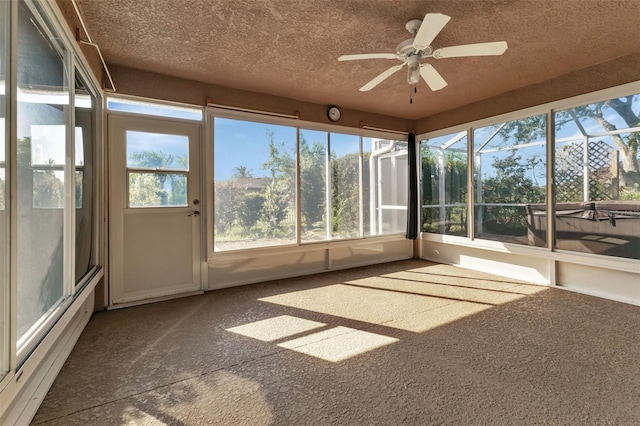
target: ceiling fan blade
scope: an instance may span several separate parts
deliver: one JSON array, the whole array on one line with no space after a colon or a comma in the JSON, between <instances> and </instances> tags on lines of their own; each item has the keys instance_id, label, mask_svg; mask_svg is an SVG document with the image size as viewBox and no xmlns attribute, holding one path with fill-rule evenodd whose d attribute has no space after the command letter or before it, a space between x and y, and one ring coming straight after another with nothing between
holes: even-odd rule
<instances>
[{"instance_id":1,"label":"ceiling fan blade","mask_svg":"<svg viewBox=\"0 0 640 426\"><path fill-rule=\"evenodd\" d=\"M440 48L434 51L432 56L437 59L457 57L476 56L483 56L502 55L508 48L506 41L498 41L500 42L495 42L471 44Z\"/></svg>"},{"instance_id":2,"label":"ceiling fan blade","mask_svg":"<svg viewBox=\"0 0 640 426\"><path fill-rule=\"evenodd\" d=\"M446 15L437 13L427 13L414 39L413 46L416 50L423 50L431 44L431 43L449 21L450 17Z\"/></svg>"},{"instance_id":3,"label":"ceiling fan blade","mask_svg":"<svg viewBox=\"0 0 640 426\"><path fill-rule=\"evenodd\" d=\"M399 70L404 66L404 62L403 64L397 65L390 68L380 74L359 89L361 91L368 91L372 89L393 74Z\"/></svg>"},{"instance_id":4,"label":"ceiling fan blade","mask_svg":"<svg viewBox=\"0 0 640 426\"><path fill-rule=\"evenodd\" d=\"M425 63L421 65L420 74L432 91L436 91L441 89L447 86L447 82L443 78L432 65Z\"/></svg>"},{"instance_id":5,"label":"ceiling fan blade","mask_svg":"<svg viewBox=\"0 0 640 426\"><path fill-rule=\"evenodd\" d=\"M361 54L343 55L338 58L338 61L363 60L361 59L398 59L398 55L394 53L372 53L368 54Z\"/></svg>"}]
</instances>

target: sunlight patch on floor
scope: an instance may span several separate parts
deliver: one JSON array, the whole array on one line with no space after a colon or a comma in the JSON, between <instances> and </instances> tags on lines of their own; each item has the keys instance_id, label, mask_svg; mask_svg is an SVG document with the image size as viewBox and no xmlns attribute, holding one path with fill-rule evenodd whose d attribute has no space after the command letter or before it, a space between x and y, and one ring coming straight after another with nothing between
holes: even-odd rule
<instances>
[{"instance_id":1,"label":"sunlight patch on floor","mask_svg":"<svg viewBox=\"0 0 640 426\"><path fill-rule=\"evenodd\" d=\"M456 302L452 300L375 289L363 288L342 284L339 284L312 289L296 291L258 299L262 301L339 317L374 324L380 324L387 323L400 317L420 316L422 313Z\"/></svg>"},{"instance_id":2,"label":"sunlight patch on floor","mask_svg":"<svg viewBox=\"0 0 640 426\"><path fill-rule=\"evenodd\" d=\"M525 296L517 293L505 291L497 291L427 282L408 278L372 277L347 282L347 284L378 288L382 290L388 290L418 294L419 295L447 298L454 300L461 300L486 304L496 305L517 300Z\"/></svg>"},{"instance_id":3,"label":"sunlight patch on floor","mask_svg":"<svg viewBox=\"0 0 640 426\"><path fill-rule=\"evenodd\" d=\"M419 269L415 269L390 273L381 276L384 277L412 280L437 284L447 285L497 291L511 291L520 284L518 283L488 279L468 277L464 277L452 275L440 274L428 272L427 267Z\"/></svg>"},{"instance_id":4,"label":"sunlight patch on floor","mask_svg":"<svg viewBox=\"0 0 640 426\"><path fill-rule=\"evenodd\" d=\"M467 302L458 302L420 313L418 315L406 316L401 316L389 322L383 323L382 325L389 327L405 330L417 333L422 333L428 331L474 314L476 314L491 308L493 306Z\"/></svg>"},{"instance_id":5,"label":"sunlight patch on floor","mask_svg":"<svg viewBox=\"0 0 640 426\"><path fill-rule=\"evenodd\" d=\"M290 340L279 343L277 346L331 362L339 362L360 354L385 346L398 341L398 339L378 334L341 326L335 327L305 335L304 333L326 326L326 324L301 318L286 315L282 315L226 329L228 331L265 342L272 342L298 335Z\"/></svg>"},{"instance_id":6,"label":"sunlight patch on floor","mask_svg":"<svg viewBox=\"0 0 640 426\"><path fill-rule=\"evenodd\" d=\"M316 333L279 344L278 346L328 361L333 362L339 362L381 347L397 342L398 339L378 334L340 326L334 328Z\"/></svg>"},{"instance_id":7,"label":"sunlight patch on floor","mask_svg":"<svg viewBox=\"0 0 640 426\"><path fill-rule=\"evenodd\" d=\"M326 326L326 324L318 322L290 316L288 315L283 315L271 318L227 329L225 330L228 331L265 342L270 342L278 340L319 328Z\"/></svg>"}]
</instances>

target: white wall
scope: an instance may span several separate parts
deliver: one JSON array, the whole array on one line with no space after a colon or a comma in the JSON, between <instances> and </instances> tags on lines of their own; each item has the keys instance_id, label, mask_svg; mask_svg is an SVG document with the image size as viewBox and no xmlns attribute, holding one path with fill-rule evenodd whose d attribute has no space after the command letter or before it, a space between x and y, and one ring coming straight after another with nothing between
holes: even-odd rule
<instances>
[{"instance_id":1,"label":"white wall","mask_svg":"<svg viewBox=\"0 0 640 426\"><path fill-rule=\"evenodd\" d=\"M420 257L427 260L455 265L541 285L554 286L577 292L632 304L640 305L640 261L628 259L610 259L603 256L579 253L552 252L547 249L485 241L470 241L465 239L423 234L420 244Z\"/></svg>"},{"instance_id":2,"label":"white wall","mask_svg":"<svg viewBox=\"0 0 640 426\"><path fill-rule=\"evenodd\" d=\"M231 252L217 252L208 260L208 290L218 289L246 284L328 271L412 258L412 241L400 235L392 236L311 244L294 247L280 247Z\"/></svg>"}]
</instances>

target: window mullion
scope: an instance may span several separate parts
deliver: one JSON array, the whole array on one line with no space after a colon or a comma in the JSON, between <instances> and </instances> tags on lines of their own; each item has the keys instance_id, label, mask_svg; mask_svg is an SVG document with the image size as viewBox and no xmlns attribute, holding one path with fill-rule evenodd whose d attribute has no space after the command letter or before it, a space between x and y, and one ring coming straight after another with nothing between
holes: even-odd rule
<instances>
[{"instance_id":1,"label":"window mullion","mask_svg":"<svg viewBox=\"0 0 640 426\"><path fill-rule=\"evenodd\" d=\"M469 128L467 131L467 185L468 203L467 207L468 211L467 218L467 235L471 240L475 240L475 225L476 221L475 202L476 191L475 182L475 177L476 173L475 168L475 151L474 147L475 141L473 128Z\"/></svg>"},{"instance_id":2,"label":"window mullion","mask_svg":"<svg viewBox=\"0 0 640 426\"><path fill-rule=\"evenodd\" d=\"M359 237L362 238L364 237L364 166L363 143L363 138L361 134L359 137L359 159L358 163L359 169L359 224L360 227L359 232Z\"/></svg>"},{"instance_id":3,"label":"window mullion","mask_svg":"<svg viewBox=\"0 0 640 426\"><path fill-rule=\"evenodd\" d=\"M6 239L3 243L5 251L5 259L8 267L2 272L3 276L0 280L5 288L1 290L8 296L2 307L4 318L7 322L2 333L8 333L9 339L8 354L6 350L0 354L0 358L7 361L6 368L8 372L7 377L11 377L11 372L15 370L17 363L17 257L13 254L17 253L17 228L15 220L17 216L17 203L11 201L17 195L17 147L16 143L17 125L16 113L17 109L17 52L18 2L9 2L4 5L7 9L9 29L6 34L8 38L8 63L5 79L5 135L6 139L5 154L5 221Z\"/></svg>"},{"instance_id":4,"label":"window mullion","mask_svg":"<svg viewBox=\"0 0 640 426\"><path fill-rule=\"evenodd\" d=\"M300 141L300 129L299 125L296 129L296 164L295 168L296 170L295 176L296 188L296 244L301 245L302 216L301 195L301 154L300 150L301 146Z\"/></svg>"},{"instance_id":5,"label":"window mullion","mask_svg":"<svg viewBox=\"0 0 640 426\"><path fill-rule=\"evenodd\" d=\"M327 133L326 145L325 162L325 187L326 217L325 230L326 228L326 239L329 240L332 238L332 197L331 190L332 186L331 159L331 140L330 133Z\"/></svg>"},{"instance_id":6,"label":"window mullion","mask_svg":"<svg viewBox=\"0 0 640 426\"><path fill-rule=\"evenodd\" d=\"M74 74L75 70L73 54L69 51L65 51L65 62L66 70L65 77L68 90L68 102L64 105L65 111L64 115L66 124L65 141L64 192L63 213L63 282L64 296L70 296L73 292L75 288L75 232L76 228L75 223L76 216L75 199L76 184L75 167L75 126L74 101L75 83Z\"/></svg>"}]
</instances>

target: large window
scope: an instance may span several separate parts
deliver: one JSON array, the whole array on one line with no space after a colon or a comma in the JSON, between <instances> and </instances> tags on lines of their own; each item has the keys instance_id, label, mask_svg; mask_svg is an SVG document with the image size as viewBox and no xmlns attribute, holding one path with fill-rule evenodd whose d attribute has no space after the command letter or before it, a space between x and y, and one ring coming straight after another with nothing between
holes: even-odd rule
<instances>
[{"instance_id":1,"label":"large window","mask_svg":"<svg viewBox=\"0 0 640 426\"><path fill-rule=\"evenodd\" d=\"M287 244L299 244L401 233L406 232L408 184L408 150L406 141L361 136L230 118L213 117L214 191L214 251L246 249Z\"/></svg>"},{"instance_id":2,"label":"large window","mask_svg":"<svg viewBox=\"0 0 640 426\"><path fill-rule=\"evenodd\" d=\"M360 137L353 135L330 133L329 147L331 166L331 237L335 239L360 237L361 233L360 226L362 217L360 196L361 192L360 165Z\"/></svg>"},{"instance_id":3,"label":"large window","mask_svg":"<svg viewBox=\"0 0 640 426\"><path fill-rule=\"evenodd\" d=\"M214 251L251 248L296 243L296 128L286 126L216 117L213 124L214 129Z\"/></svg>"},{"instance_id":4,"label":"large window","mask_svg":"<svg viewBox=\"0 0 640 426\"><path fill-rule=\"evenodd\" d=\"M307 242L360 237L362 220L360 136L304 129L300 133L300 164L302 241Z\"/></svg>"},{"instance_id":5,"label":"large window","mask_svg":"<svg viewBox=\"0 0 640 426\"><path fill-rule=\"evenodd\" d=\"M422 213L422 232L467 236L467 220L468 216L467 205L467 131L422 140L420 148L422 167L421 185Z\"/></svg>"},{"instance_id":6,"label":"large window","mask_svg":"<svg viewBox=\"0 0 640 426\"><path fill-rule=\"evenodd\" d=\"M300 130L300 180L301 228L302 232L301 239L304 243L329 239L331 234L331 229L328 225L327 218L331 218L330 205L327 195L331 193L327 171L330 166L328 147L329 134L327 132L311 130Z\"/></svg>"},{"instance_id":7,"label":"large window","mask_svg":"<svg viewBox=\"0 0 640 426\"><path fill-rule=\"evenodd\" d=\"M63 204L64 194L69 184L67 168L72 166L64 162L67 156L65 122L69 107L69 85L65 63L66 53L26 5L20 1L18 12L18 65L17 154L17 297L17 324L18 348L22 347L39 326L62 301L65 295L63 283L64 214L70 214Z\"/></svg>"},{"instance_id":8,"label":"large window","mask_svg":"<svg viewBox=\"0 0 640 426\"><path fill-rule=\"evenodd\" d=\"M546 115L538 115L474 130L475 226L475 237L513 243L546 247L546 240L535 232L535 223L542 219L538 211L546 209Z\"/></svg>"},{"instance_id":9,"label":"large window","mask_svg":"<svg viewBox=\"0 0 640 426\"><path fill-rule=\"evenodd\" d=\"M97 111L101 101L99 89L79 57L71 51L78 45L60 25L54 5L46 1L0 1L0 383L5 387L11 380L17 387L7 386L9 404L14 396L20 394L23 385L32 383L47 349L39 346L55 328L66 327L67 321L60 321L67 311L69 320L78 323L82 318L78 311L68 312L76 298L88 294L88 286L97 282L100 214L97 205L96 167L98 163L100 146ZM36 368L21 368L32 360Z\"/></svg>"},{"instance_id":10,"label":"large window","mask_svg":"<svg viewBox=\"0 0 640 426\"><path fill-rule=\"evenodd\" d=\"M620 257L640 259L640 143L640 95L631 95L553 113L556 124L555 157L555 242L558 249Z\"/></svg>"}]
</instances>

